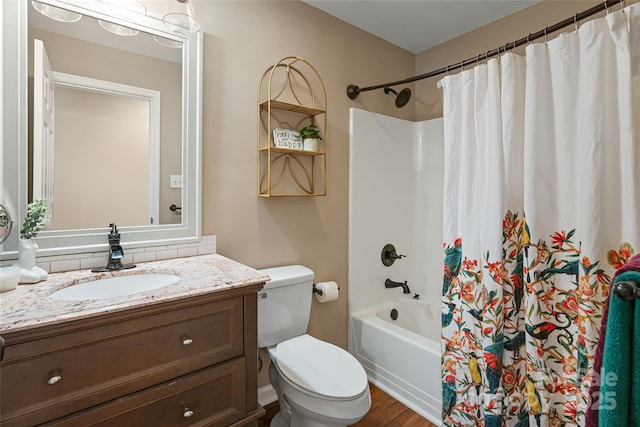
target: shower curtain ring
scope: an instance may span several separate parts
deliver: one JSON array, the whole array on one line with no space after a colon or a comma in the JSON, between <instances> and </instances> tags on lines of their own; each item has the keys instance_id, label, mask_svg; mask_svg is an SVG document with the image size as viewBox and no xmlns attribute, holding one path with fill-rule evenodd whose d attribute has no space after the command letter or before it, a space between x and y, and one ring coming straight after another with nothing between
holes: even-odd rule
<instances>
[{"instance_id":1,"label":"shower curtain ring","mask_svg":"<svg viewBox=\"0 0 640 427\"><path fill-rule=\"evenodd\" d=\"M530 32L527 36L526 42L527 40L527 45L530 44L530 40L531 34Z\"/></svg>"},{"instance_id":2,"label":"shower curtain ring","mask_svg":"<svg viewBox=\"0 0 640 427\"><path fill-rule=\"evenodd\" d=\"M545 27L544 32L545 42L545 46L547 43L548 39L547 35L548 37L548 27Z\"/></svg>"},{"instance_id":3,"label":"shower curtain ring","mask_svg":"<svg viewBox=\"0 0 640 427\"><path fill-rule=\"evenodd\" d=\"M574 16L574 21L575 31L578 31L579 27L579 23L578 14L577 12Z\"/></svg>"},{"instance_id":4,"label":"shower curtain ring","mask_svg":"<svg viewBox=\"0 0 640 427\"><path fill-rule=\"evenodd\" d=\"M608 0L605 0L604 2L604 6L606 10L606 13L608 16L609 12Z\"/></svg>"}]
</instances>

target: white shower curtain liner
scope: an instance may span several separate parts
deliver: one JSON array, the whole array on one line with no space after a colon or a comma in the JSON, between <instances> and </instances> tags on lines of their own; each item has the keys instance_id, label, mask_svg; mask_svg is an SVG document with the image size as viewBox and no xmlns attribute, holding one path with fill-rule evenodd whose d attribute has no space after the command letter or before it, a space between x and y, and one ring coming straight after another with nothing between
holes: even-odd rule
<instances>
[{"instance_id":1,"label":"white shower curtain liner","mask_svg":"<svg viewBox=\"0 0 640 427\"><path fill-rule=\"evenodd\" d=\"M444 315L455 305L453 321L443 327L443 389L445 425L469 425L481 420L485 426L514 425L530 416L532 425L583 425L588 402L590 373L599 331L603 303L608 294L608 281L617 267L611 254L624 258L630 250L640 251L640 2L584 24L575 32L565 33L547 42L527 45L525 58L509 53L461 73L444 77L439 83L443 98L445 140L444 237L446 259L443 292ZM524 345L513 350L501 348L517 336L524 337ZM519 301L517 274L524 280L523 296ZM474 375L476 363L483 377L480 385ZM493 310L493 298L505 306L500 310ZM494 356L501 359L499 366L492 362ZM473 262L481 264L474 271Z\"/></svg>"}]
</instances>

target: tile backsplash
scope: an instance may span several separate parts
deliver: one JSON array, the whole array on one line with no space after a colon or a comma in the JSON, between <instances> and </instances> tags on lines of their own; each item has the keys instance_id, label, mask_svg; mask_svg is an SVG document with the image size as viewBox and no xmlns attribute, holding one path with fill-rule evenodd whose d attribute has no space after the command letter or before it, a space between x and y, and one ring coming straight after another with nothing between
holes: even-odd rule
<instances>
[{"instance_id":1,"label":"tile backsplash","mask_svg":"<svg viewBox=\"0 0 640 427\"><path fill-rule=\"evenodd\" d=\"M125 249L125 255L121 262L126 263L138 263L209 254L216 254L216 235L210 235L208 236L202 236L200 242L192 243ZM104 267L107 263L108 251L100 252L72 254L37 257L36 264L40 267L50 273L87 269L98 267Z\"/></svg>"}]
</instances>

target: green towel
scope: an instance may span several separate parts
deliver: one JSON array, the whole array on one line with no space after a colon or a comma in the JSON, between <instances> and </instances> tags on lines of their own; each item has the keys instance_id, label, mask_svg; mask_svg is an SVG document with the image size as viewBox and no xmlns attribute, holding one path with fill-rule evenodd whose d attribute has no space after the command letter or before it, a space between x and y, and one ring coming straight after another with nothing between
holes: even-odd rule
<instances>
[{"instance_id":1,"label":"green towel","mask_svg":"<svg viewBox=\"0 0 640 427\"><path fill-rule=\"evenodd\" d=\"M593 403L599 406L599 427L640 427L640 300L625 301L612 294L610 298L610 305L604 347L600 394L598 401ZM631 281L640 286L640 272L634 271L628 271L619 275L614 282Z\"/></svg>"}]
</instances>

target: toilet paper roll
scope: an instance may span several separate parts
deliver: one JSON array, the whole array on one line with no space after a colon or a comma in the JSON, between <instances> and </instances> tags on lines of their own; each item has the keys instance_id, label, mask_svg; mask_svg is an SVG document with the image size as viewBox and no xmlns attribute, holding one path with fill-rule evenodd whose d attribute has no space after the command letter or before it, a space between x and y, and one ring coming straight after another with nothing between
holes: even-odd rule
<instances>
[{"instance_id":1,"label":"toilet paper roll","mask_svg":"<svg viewBox=\"0 0 640 427\"><path fill-rule=\"evenodd\" d=\"M337 283L333 281L328 281L326 282L319 282L316 286L316 290L321 291L321 295L318 291L315 295L317 300L322 303L337 300L339 295L339 289Z\"/></svg>"}]
</instances>

